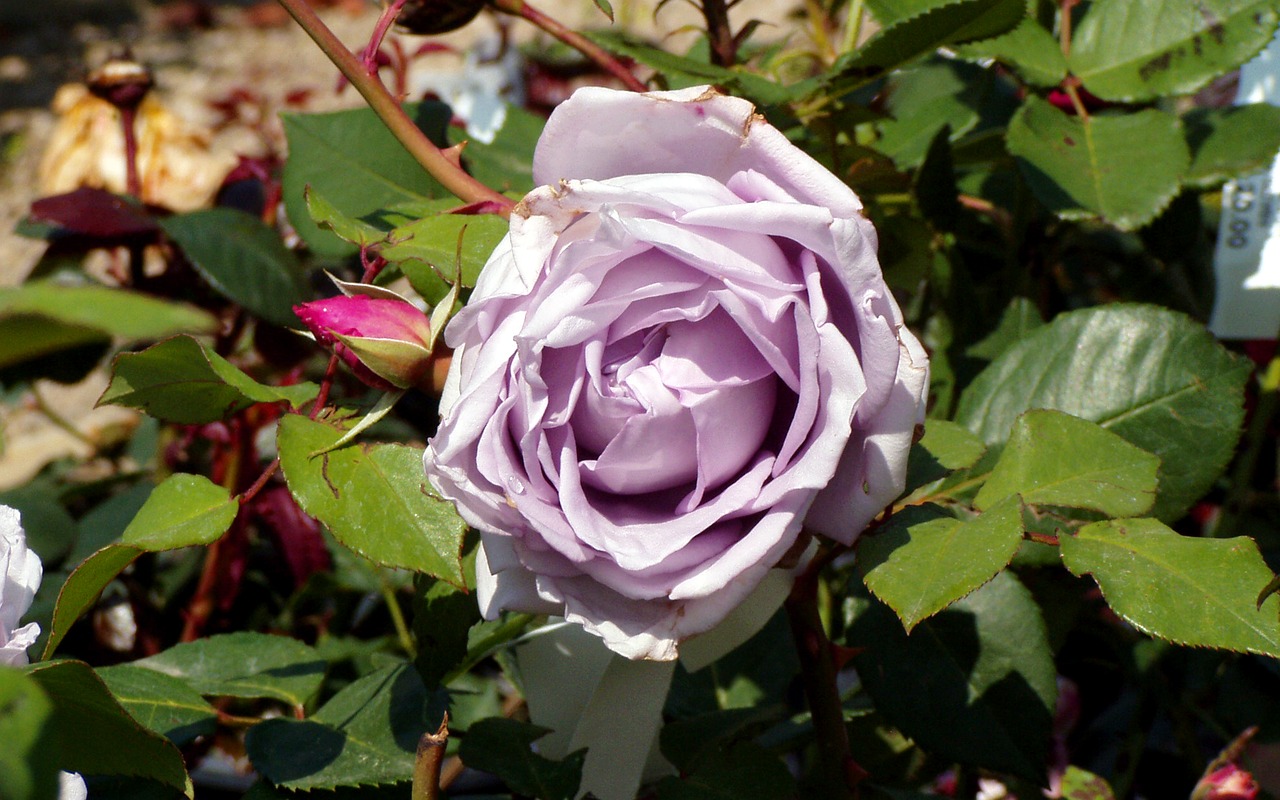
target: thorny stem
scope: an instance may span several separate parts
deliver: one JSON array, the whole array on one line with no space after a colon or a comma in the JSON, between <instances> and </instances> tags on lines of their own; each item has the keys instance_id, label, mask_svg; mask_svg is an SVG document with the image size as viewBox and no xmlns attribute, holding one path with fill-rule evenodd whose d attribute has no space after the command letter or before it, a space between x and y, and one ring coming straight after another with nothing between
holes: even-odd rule
<instances>
[{"instance_id":1,"label":"thorny stem","mask_svg":"<svg viewBox=\"0 0 1280 800\"><path fill-rule=\"evenodd\" d=\"M493 7L502 12L525 19L565 44L577 50L601 68L622 82L630 91L644 92L648 89L632 72L612 55L579 33L569 28L530 5L524 0L492 0Z\"/></svg>"},{"instance_id":2,"label":"thorny stem","mask_svg":"<svg viewBox=\"0 0 1280 800\"><path fill-rule=\"evenodd\" d=\"M728 18L728 10L724 0L702 0L701 8L706 24L712 62L719 67L730 67L736 62L737 46Z\"/></svg>"},{"instance_id":3,"label":"thorny stem","mask_svg":"<svg viewBox=\"0 0 1280 800\"><path fill-rule=\"evenodd\" d=\"M312 420L316 419L325 406L337 371L339 359L335 353L330 359L320 385L319 391L309 416Z\"/></svg>"},{"instance_id":4,"label":"thorny stem","mask_svg":"<svg viewBox=\"0 0 1280 800\"><path fill-rule=\"evenodd\" d=\"M412 800L437 800L440 796L440 775L448 738L448 713L446 712L437 732L423 734L418 743L412 784Z\"/></svg>"},{"instance_id":5,"label":"thorny stem","mask_svg":"<svg viewBox=\"0 0 1280 800\"><path fill-rule=\"evenodd\" d=\"M785 603L801 668L806 696L810 707L819 759L818 777L825 796L842 800L855 800L858 795L857 785L865 774L852 757L837 682L837 671L832 643L827 636L818 607L819 573L837 551L832 549L819 553L796 581Z\"/></svg>"},{"instance_id":6,"label":"thorny stem","mask_svg":"<svg viewBox=\"0 0 1280 800\"><path fill-rule=\"evenodd\" d=\"M465 201L474 202L491 201L501 216L508 216L515 203L466 173L457 162L434 144L414 123L377 77L368 73L361 62L330 30L305 0L278 0L357 90L390 131L423 168L453 194Z\"/></svg>"}]
</instances>

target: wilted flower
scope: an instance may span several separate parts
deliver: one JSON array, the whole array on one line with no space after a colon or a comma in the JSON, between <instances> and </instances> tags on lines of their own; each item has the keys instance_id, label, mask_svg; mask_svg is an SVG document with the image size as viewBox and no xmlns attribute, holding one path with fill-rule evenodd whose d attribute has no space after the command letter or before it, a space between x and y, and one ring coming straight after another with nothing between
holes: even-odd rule
<instances>
[{"instance_id":1,"label":"wilted flower","mask_svg":"<svg viewBox=\"0 0 1280 800\"><path fill-rule=\"evenodd\" d=\"M18 623L29 608L42 578L42 565L38 556L27 547L18 510L0 504L0 572L3 576L3 582L0 586L0 664L23 665L28 663L27 649L34 644L40 632L39 626L33 622L18 628Z\"/></svg>"},{"instance_id":2,"label":"wilted flower","mask_svg":"<svg viewBox=\"0 0 1280 800\"><path fill-rule=\"evenodd\" d=\"M294 311L321 343L332 348L361 380L371 386L385 390L402 389L420 384L430 375L432 344L430 319L407 300L354 295L333 297L294 306Z\"/></svg>"}]
</instances>

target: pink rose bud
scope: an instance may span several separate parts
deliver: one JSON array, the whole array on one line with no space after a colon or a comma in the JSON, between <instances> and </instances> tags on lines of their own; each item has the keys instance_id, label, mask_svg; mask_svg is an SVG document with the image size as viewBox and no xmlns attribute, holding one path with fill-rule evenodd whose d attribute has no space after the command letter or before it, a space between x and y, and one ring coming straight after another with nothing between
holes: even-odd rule
<instances>
[{"instance_id":1,"label":"pink rose bud","mask_svg":"<svg viewBox=\"0 0 1280 800\"><path fill-rule=\"evenodd\" d=\"M1201 779L1194 796L1203 800L1255 800L1259 792L1259 786L1249 771L1242 769L1233 763L1228 763Z\"/></svg>"},{"instance_id":2,"label":"pink rose bud","mask_svg":"<svg viewBox=\"0 0 1280 800\"><path fill-rule=\"evenodd\" d=\"M357 295L335 297L294 306L294 311L322 344L330 347L362 381L373 387L387 390L408 388L418 384L431 373L431 329L428 317L407 301Z\"/></svg>"}]
</instances>

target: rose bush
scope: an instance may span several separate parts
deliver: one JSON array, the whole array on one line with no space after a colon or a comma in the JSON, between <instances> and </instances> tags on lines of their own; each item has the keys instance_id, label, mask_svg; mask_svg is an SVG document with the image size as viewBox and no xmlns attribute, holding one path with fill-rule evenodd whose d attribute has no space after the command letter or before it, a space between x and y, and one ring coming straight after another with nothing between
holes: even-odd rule
<instances>
[{"instance_id":1,"label":"rose bush","mask_svg":"<svg viewBox=\"0 0 1280 800\"><path fill-rule=\"evenodd\" d=\"M907 329L878 268L876 235L853 191L758 116L746 101L694 88L643 95L584 88L553 112L535 152L534 179L540 186L516 207L509 234L490 257L468 305L444 332L455 353L441 405L442 421L424 459L431 482L483 536L477 572L479 602L487 617L504 608L559 614L602 637L610 648L630 658L674 659L679 641L712 628L796 545L802 527L847 544L902 490L912 432L923 416L928 372L925 352Z\"/></svg>"}]
</instances>

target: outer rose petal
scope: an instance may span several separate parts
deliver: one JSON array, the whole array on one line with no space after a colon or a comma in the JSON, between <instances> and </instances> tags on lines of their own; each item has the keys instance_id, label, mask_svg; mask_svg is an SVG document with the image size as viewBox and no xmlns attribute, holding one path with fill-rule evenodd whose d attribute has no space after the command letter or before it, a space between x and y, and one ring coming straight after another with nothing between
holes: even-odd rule
<instances>
[{"instance_id":1,"label":"outer rose petal","mask_svg":"<svg viewBox=\"0 0 1280 800\"><path fill-rule=\"evenodd\" d=\"M39 557L27 548L18 510L0 504L0 578L4 579L0 586L0 664L21 665L28 663L27 649L34 643L39 634L39 627L32 623L18 629L18 623L29 608L42 578L42 567Z\"/></svg>"},{"instance_id":2,"label":"outer rose petal","mask_svg":"<svg viewBox=\"0 0 1280 800\"><path fill-rule=\"evenodd\" d=\"M455 352L441 405L442 422L423 459L431 482L483 536L477 568L479 605L487 618L505 609L562 614L629 659L673 660L680 643L713 628L745 600L795 544L804 525L847 543L902 490L913 430L923 413L928 358L908 331L879 271L875 235L854 193L762 120L746 102L697 89L644 95L582 89L553 113L535 156L535 178L545 183L516 206L509 234L492 254L467 305L444 332Z\"/></svg>"}]
</instances>

